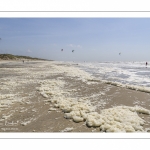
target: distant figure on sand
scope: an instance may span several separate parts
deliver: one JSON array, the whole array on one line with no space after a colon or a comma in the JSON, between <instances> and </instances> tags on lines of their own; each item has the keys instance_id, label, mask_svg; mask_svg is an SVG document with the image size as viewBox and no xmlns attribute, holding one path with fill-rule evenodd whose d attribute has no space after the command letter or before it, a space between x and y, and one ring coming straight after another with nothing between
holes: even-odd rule
<instances>
[{"instance_id":1,"label":"distant figure on sand","mask_svg":"<svg viewBox=\"0 0 150 150\"><path fill-rule=\"evenodd\" d=\"M24 64L24 59L23 62Z\"/></svg>"},{"instance_id":2,"label":"distant figure on sand","mask_svg":"<svg viewBox=\"0 0 150 150\"><path fill-rule=\"evenodd\" d=\"M148 64L146 61L146 68Z\"/></svg>"}]
</instances>

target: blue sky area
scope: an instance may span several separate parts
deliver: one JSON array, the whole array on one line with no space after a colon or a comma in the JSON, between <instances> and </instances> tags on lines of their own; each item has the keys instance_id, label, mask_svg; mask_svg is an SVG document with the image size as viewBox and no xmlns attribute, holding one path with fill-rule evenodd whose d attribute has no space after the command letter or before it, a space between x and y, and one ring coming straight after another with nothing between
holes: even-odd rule
<instances>
[{"instance_id":1,"label":"blue sky area","mask_svg":"<svg viewBox=\"0 0 150 150\"><path fill-rule=\"evenodd\" d=\"M23 55L48 59L52 60L63 61L150 61L150 18L0 18L0 53L7 53L17 55ZM121 55L118 54L121 52ZM63 49L63 51L60 50ZM74 52L71 51L74 50Z\"/></svg>"}]
</instances>

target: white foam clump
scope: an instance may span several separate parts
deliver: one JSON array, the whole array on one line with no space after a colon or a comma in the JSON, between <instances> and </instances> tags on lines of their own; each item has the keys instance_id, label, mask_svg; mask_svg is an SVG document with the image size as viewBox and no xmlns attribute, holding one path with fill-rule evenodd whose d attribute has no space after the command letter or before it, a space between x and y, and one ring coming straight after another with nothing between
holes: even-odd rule
<instances>
[{"instance_id":1,"label":"white foam clump","mask_svg":"<svg viewBox=\"0 0 150 150\"><path fill-rule=\"evenodd\" d=\"M45 81L40 81L40 83L39 81L40 87L35 88L39 91L40 91L40 93L43 97L48 98L49 96L48 95L54 96L55 95L61 95L61 92L64 92L60 90L60 86L61 88L64 84L65 83L59 80L43 80Z\"/></svg>"},{"instance_id":2,"label":"white foam clump","mask_svg":"<svg viewBox=\"0 0 150 150\"><path fill-rule=\"evenodd\" d=\"M31 123L31 122L36 120L38 118L29 118L27 119L26 119L20 123L22 126L25 126Z\"/></svg>"},{"instance_id":3,"label":"white foam clump","mask_svg":"<svg viewBox=\"0 0 150 150\"><path fill-rule=\"evenodd\" d=\"M100 114L96 112L95 111L95 107L94 107L87 103L87 100L83 100L72 98L69 97L69 91L65 92L64 88L62 91L63 86L65 83L60 80L45 80L40 82L40 86L38 89L40 93L44 96L48 98L50 97L50 102L54 103L54 107L59 108L65 113L65 118L67 119L71 119L75 122L81 122L85 121L87 125L88 126L95 127L99 127L101 131L108 132L133 132L144 131L143 127L144 123L144 120L139 117L137 113L141 113L150 114L148 109L143 108L138 106L134 107L120 106L112 108L102 110ZM56 73L63 73L65 69L65 74L70 75L73 77L78 77L81 79L92 80L92 78L90 79L90 76L81 78L79 74L77 70L75 72L71 73L72 69L68 67L69 69L65 66L65 68L60 66L53 66L55 70L53 71ZM118 83L114 83L114 85L120 86L124 86L123 85Z\"/></svg>"},{"instance_id":4,"label":"white foam clump","mask_svg":"<svg viewBox=\"0 0 150 150\"><path fill-rule=\"evenodd\" d=\"M7 99L11 98L15 96L15 94L2 94L4 95L0 95L0 100Z\"/></svg>"},{"instance_id":5,"label":"white foam clump","mask_svg":"<svg viewBox=\"0 0 150 150\"><path fill-rule=\"evenodd\" d=\"M73 119L74 122L79 122L86 121L87 126L94 127L100 127L100 130L108 132L130 132L143 131L144 120L139 117L137 113L138 112L148 114L150 114L150 111L144 108L136 106L136 107L119 106L117 107L102 110L100 114L91 109L90 110L91 106L88 106L83 103L79 103L71 107L71 103L66 105L63 105L64 108L62 110L69 111L69 113L65 113L65 118L69 119Z\"/></svg>"},{"instance_id":6,"label":"white foam clump","mask_svg":"<svg viewBox=\"0 0 150 150\"><path fill-rule=\"evenodd\" d=\"M80 102L76 99L71 98L64 96L64 93L68 95L69 95L69 92L65 92L61 90L64 84L65 83L59 80L45 80L41 82L40 83L40 87L36 89L45 97L45 96L48 97L50 96L51 98L49 101L53 103L54 103L54 107L59 108L65 113L66 113L65 117L67 118L71 118L76 122L80 122L84 120L84 119L85 118L81 117L81 112L79 111L83 111L85 113L95 110L88 104L84 103L83 104L81 99Z\"/></svg>"},{"instance_id":7,"label":"white foam clump","mask_svg":"<svg viewBox=\"0 0 150 150\"><path fill-rule=\"evenodd\" d=\"M68 127L63 130L60 132L70 132L75 128L71 127L71 128Z\"/></svg>"},{"instance_id":8,"label":"white foam clump","mask_svg":"<svg viewBox=\"0 0 150 150\"><path fill-rule=\"evenodd\" d=\"M72 117L73 121L79 123L77 122L82 122L84 119L82 117L76 116L74 116Z\"/></svg>"},{"instance_id":9,"label":"white foam clump","mask_svg":"<svg viewBox=\"0 0 150 150\"><path fill-rule=\"evenodd\" d=\"M83 81L83 82L87 82L88 84L93 84L94 83L95 85L95 82L88 82L88 81L92 81L92 80L95 81L93 80L94 78L93 76L88 73L76 67L70 66L62 66L56 65L52 67L55 69L55 73L64 73L68 76L74 77L78 77L76 78Z\"/></svg>"},{"instance_id":10,"label":"white foam clump","mask_svg":"<svg viewBox=\"0 0 150 150\"><path fill-rule=\"evenodd\" d=\"M150 114L150 111L144 108L138 106L134 107L120 106L108 109L106 109L102 110L100 114L96 112L95 111L95 107L94 107L87 103L89 101L82 99L78 99L67 97L63 93L68 93L61 90L63 88L64 82L63 82L59 80L53 80L49 81L47 80L42 82L41 81L41 86L39 89L39 91L44 93L51 97L49 101L53 103L54 107L59 108L65 113L64 117L67 119L71 119L75 122L81 122L85 121L87 125L88 126L95 127L99 127L101 131L112 132L130 132L143 131L144 120L139 117L137 113L141 113Z\"/></svg>"},{"instance_id":11,"label":"white foam clump","mask_svg":"<svg viewBox=\"0 0 150 150\"><path fill-rule=\"evenodd\" d=\"M125 85L126 88L139 91L143 92L150 93L150 88L148 87L139 86L131 85Z\"/></svg>"},{"instance_id":12,"label":"white foam clump","mask_svg":"<svg viewBox=\"0 0 150 150\"><path fill-rule=\"evenodd\" d=\"M27 122L22 122L21 124L22 126L26 126L28 124L32 122L30 121L25 121Z\"/></svg>"},{"instance_id":13,"label":"white foam clump","mask_svg":"<svg viewBox=\"0 0 150 150\"><path fill-rule=\"evenodd\" d=\"M15 96L15 94L2 94L4 95L0 95L0 108L8 108L9 106L7 105L9 105L16 101L14 98Z\"/></svg>"},{"instance_id":14,"label":"white foam clump","mask_svg":"<svg viewBox=\"0 0 150 150\"><path fill-rule=\"evenodd\" d=\"M143 92L150 93L150 87L139 86L135 85L124 84L117 82L110 81L102 80L104 83L109 84L120 87L125 87L125 88L134 90Z\"/></svg>"},{"instance_id":15,"label":"white foam clump","mask_svg":"<svg viewBox=\"0 0 150 150\"><path fill-rule=\"evenodd\" d=\"M147 110L144 108L136 106L136 107L119 106L117 107L111 108L102 110L100 114L96 113L92 113L87 116L86 124L89 126L100 127L100 130L108 132L130 132L143 131L144 120L139 117L137 113L137 112L149 114L150 112L149 110Z\"/></svg>"},{"instance_id":16,"label":"white foam clump","mask_svg":"<svg viewBox=\"0 0 150 150\"><path fill-rule=\"evenodd\" d=\"M132 107L124 106L118 106L118 108L127 109L129 109L131 111L145 114L150 115L150 110L144 108L139 106Z\"/></svg>"},{"instance_id":17,"label":"white foam clump","mask_svg":"<svg viewBox=\"0 0 150 150\"><path fill-rule=\"evenodd\" d=\"M100 114L96 112L92 111L86 111L83 109L73 110L69 113L67 113L65 114L65 118L69 119L73 119L73 121L77 122L86 121L87 126L94 127L100 127L100 130L108 132L130 132L143 131L144 120L139 117L137 113L138 112L143 113L150 114L150 111L146 109L141 107L136 107L119 106L117 107L111 108L102 110Z\"/></svg>"},{"instance_id":18,"label":"white foam clump","mask_svg":"<svg viewBox=\"0 0 150 150\"><path fill-rule=\"evenodd\" d=\"M130 132L143 131L144 120L139 117L137 113L138 112L148 114L150 114L150 111L144 108L136 106L136 107L119 106L117 107L102 110L100 114L99 114L96 112L94 112L94 107L92 110L91 108L92 106L86 104L81 102L76 102L76 103L72 100L70 100L66 98L66 100L60 99L56 100L55 102L64 113L65 111L65 116L63 116L67 119L71 119L75 122L79 122L86 121L87 126L94 127L100 127L100 130L108 132Z\"/></svg>"},{"instance_id":19,"label":"white foam clump","mask_svg":"<svg viewBox=\"0 0 150 150\"><path fill-rule=\"evenodd\" d=\"M3 115L2 118L3 119L7 119L11 117L13 115L11 114L7 115Z\"/></svg>"},{"instance_id":20,"label":"white foam clump","mask_svg":"<svg viewBox=\"0 0 150 150\"><path fill-rule=\"evenodd\" d=\"M52 102L55 102L55 106L60 108L65 114L64 118L65 117L67 119L73 119L74 122L80 122L84 121L84 119L81 114L83 113L87 113L92 111L95 109L91 107L93 106L91 106L85 103L79 102L75 99L67 98L60 98Z\"/></svg>"},{"instance_id":21,"label":"white foam clump","mask_svg":"<svg viewBox=\"0 0 150 150\"><path fill-rule=\"evenodd\" d=\"M49 111L55 111L57 109L53 108L49 108Z\"/></svg>"}]
</instances>

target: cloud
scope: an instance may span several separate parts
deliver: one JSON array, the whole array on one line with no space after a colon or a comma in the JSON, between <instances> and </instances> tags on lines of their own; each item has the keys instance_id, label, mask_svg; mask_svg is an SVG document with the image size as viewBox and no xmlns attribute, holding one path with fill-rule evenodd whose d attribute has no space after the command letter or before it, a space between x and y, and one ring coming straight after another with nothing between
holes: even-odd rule
<instances>
[{"instance_id":1,"label":"cloud","mask_svg":"<svg viewBox=\"0 0 150 150\"><path fill-rule=\"evenodd\" d=\"M78 48L82 48L82 46L81 45L77 45Z\"/></svg>"},{"instance_id":2,"label":"cloud","mask_svg":"<svg viewBox=\"0 0 150 150\"><path fill-rule=\"evenodd\" d=\"M52 43L51 46L57 46L57 44L56 43Z\"/></svg>"},{"instance_id":3,"label":"cloud","mask_svg":"<svg viewBox=\"0 0 150 150\"><path fill-rule=\"evenodd\" d=\"M29 53L33 52L29 49L26 51Z\"/></svg>"},{"instance_id":4,"label":"cloud","mask_svg":"<svg viewBox=\"0 0 150 150\"><path fill-rule=\"evenodd\" d=\"M74 47L73 44L69 44L66 46L73 47Z\"/></svg>"},{"instance_id":5,"label":"cloud","mask_svg":"<svg viewBox=\"0 0 150 150\"><path fill-rule=\"evenodd\" d=\"M72 48L82 48L82 46L78 44L79 45L70 44L66 45Z\"/></svg>"}]
</instances>

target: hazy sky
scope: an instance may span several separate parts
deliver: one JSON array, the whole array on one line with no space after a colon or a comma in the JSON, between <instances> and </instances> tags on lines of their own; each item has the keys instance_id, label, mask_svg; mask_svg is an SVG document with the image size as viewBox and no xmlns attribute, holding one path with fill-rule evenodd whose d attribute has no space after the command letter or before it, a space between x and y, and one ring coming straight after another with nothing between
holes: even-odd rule
<instances>
[{"instance_id":1,"label":"hazy sky","mask_svg":"<svg viewBox=\"0 0 150 150\"><path fill-rule=\"evenodd\" d=\"M38 57L53 60L80 61L150 61L150 18L0 18L0 53L6 53L18 55L24 55L34 57ZM73 54L71 50L75 50ZM63 52L60 50L63 49ZM121 52L121 55L118 54Z\"/></svg>"}]
</instances>

